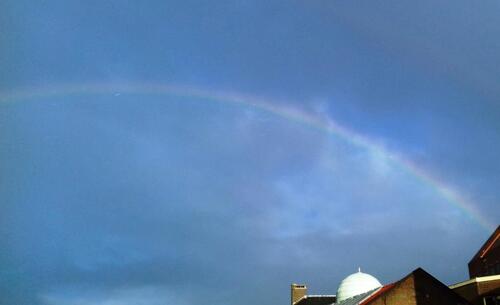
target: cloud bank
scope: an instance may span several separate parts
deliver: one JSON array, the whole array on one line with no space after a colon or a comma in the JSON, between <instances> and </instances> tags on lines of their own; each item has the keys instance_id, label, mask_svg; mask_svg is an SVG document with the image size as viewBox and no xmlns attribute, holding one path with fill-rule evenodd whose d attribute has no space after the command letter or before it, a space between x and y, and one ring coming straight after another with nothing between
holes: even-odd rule
<instances>
[{"instance_id":1,"label":"cloud bank","mask_svg":"<svg viewBox=\"0 0 500 305\"><path fill-rule=\"evenodd\" d=\"M473 238L474 226L464 214L450 206L431 189L375 152L358 147L320 131L248 107L214 103L201 103L195 98L163 97L124 94L96 96L61 97L35 103L25 102L4 106L9 115L6 122L15 132L5 140L9 147L2 160L10 174L4 189L3 223L5 252L2 257L3 273L2 290L8 291L8 302L44 304L124 304L153 304L175 300L175 304L221 303L287 302L287 284L293 281L305 281L322 293L334 292L340 279L360 266L385 281L393 280L415 266L428 266L435 274L448 274L448 279L458 279L465 274L465 267L459 265L465 257L452 255L464 238ZM465 234L455 229L465 225L472 229ZM457 262L442 266L436 258Z\"/></svg>"}]
</instances>

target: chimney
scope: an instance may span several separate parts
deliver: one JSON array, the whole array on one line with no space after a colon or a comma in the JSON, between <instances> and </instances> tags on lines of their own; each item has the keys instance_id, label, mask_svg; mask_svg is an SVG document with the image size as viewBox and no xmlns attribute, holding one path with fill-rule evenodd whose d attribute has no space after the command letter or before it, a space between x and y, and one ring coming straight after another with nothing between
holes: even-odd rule
<instances>
[{"instance_id":1,"label":"chimney","mask_svg":"<svg viewBox=\"0 0 500 305\"><path fill-rule=\"evenodd\" d=\"M291 284L291 305L293 305L297 302L302 298L307 295L307 289L306 285L295 284Z\"/></svg>"}]
</instances>

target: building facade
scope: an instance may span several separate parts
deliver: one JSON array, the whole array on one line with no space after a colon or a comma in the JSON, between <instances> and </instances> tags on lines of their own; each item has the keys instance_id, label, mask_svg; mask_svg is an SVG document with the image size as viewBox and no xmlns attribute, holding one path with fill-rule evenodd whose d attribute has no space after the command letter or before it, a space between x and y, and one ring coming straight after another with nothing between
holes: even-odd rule
<instances>
[{"instance_id":1,"label":"building facade","mask_svg":"<svg viewBox=\"0 0 500 305\"><path fill-rule=\"evenodd\" d=\"M472 305L500 305L500 275L489 275L491 276L478 277L459 283L450 286L450 288L469 301Z\"/></svg>"},{"instance_id":2,"label":"building facade","mask_svg":"<svg viewBox=\"0 0 500 305\"><path fill-rule=\"evenodd\" d=\"M300 293L294 293L294 289L298 287L305 287L305 285L292 286L292 296L291 305L325 305L329 304L342 305L452 305L471 305L468 301L428 273L422 269L418 268L398 281L387 285L382 285L373 276L359 271L350 275L341 282L336 295L326 296L311 296L307 295L307 290L301 290ZM301 295L298 299L293 297Z\"/></svg>"},{"instance_id":3,"label":"building facade","mask_svg":"<svg viewBox=\"0 0 500 305\"><path fill-rule=\"evenodd\" d=\"M500 305L500 225L488 239L468 264L470 279L448 287L420 267L394 283L383 285L373 276L359 271L346 277L340 284L336 295L308 295L306 285L291 284L291 305L418 305Z\"/></svg>"},{"instance_id":4,"label":"building facade","mask_svg":"<svg viewBox=\"0 0 500 305\"><path fill-rule=\"evenodd\" d=\"M470 279L450 286L451 290L452 289L474 305L500 305L500 225L497 228L473 257L468 264Z\"/></svg>"},{"instance_id":5,"label":"building facade","mask_svg":"<svg viewBox=\"0 0 500 305\"><path fill-rule=\"evenodd\" d=\"M492 235L488 239L474 256L468 264L470 279L484 276L500 274L500 227L499 225Z\"/></svg>"}]
</instances>

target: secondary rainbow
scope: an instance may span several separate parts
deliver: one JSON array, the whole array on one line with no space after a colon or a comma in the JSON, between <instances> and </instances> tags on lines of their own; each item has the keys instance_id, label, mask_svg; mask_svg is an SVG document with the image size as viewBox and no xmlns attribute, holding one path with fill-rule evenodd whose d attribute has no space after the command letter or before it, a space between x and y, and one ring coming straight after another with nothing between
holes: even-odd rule
<instances>
[{"instance_id":1,"label":"secondary rainbow","mask_svg":"<svg viewBox=\"0 0 500 305\"><path fill-rule=\"evenodd\" d=\"M488 220L474 204L444 182L406 158L394 152L388 150L375 141L356 132L330 119L323 119L311 113L306 112L293 107L285 106L287 103L235 93L210 90L204 90L187 86L161 84L125 83L113 83L105 84L99 83L97 84L83 84L50 86L39 88L25 88L14 91L0 93L0 102L8 103L41 98L87 94L144 94L165 95L198 98L209 101L241 105L257 109L322 131L340 138L354 145L380 154L431 188L439 195L448 202L461 210L484 229L490 231L496 226Z\"/></svg>"}]
</instances>

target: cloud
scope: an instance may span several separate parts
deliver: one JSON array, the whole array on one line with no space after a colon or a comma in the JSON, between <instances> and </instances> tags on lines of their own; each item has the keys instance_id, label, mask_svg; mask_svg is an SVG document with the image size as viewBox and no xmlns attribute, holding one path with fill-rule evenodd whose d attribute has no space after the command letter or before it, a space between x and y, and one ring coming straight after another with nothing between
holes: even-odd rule
<instances>
[{"instance_id":1,"label":"cloud","mask_svg":"<svg viewBox=\"0 0 500 305\"><path fill-rule=\"evenodd\" d=\"M173 292L168 287L148 286L143 287L122 288L104 292L93 292L81 291L68 293L67 289L61 293L54 292L40 296L41 304L48 305L116 305L120 304L127 305L145 305L174 304L183 305L190 304L186 298Z\"/></svg>"},{"instance_id":2,"label":"cloud","mask_svg":"<svg viewBox=\"0 0 500 305\"><path fill-rule=\"evenodd\" d=\"M392 249L407 245L405 234L395 235L393 231L440 230L436 224L450 208L430 190L377 153L272 115L215 104L198 105L196 109L188 108L193 101L170 98L148 101L148 109L135 104L135 96L121 96L120 106L94 102L61 104L55 113L38 114L41 106L20 105L14 108L32 122L20 130L18 140L28 144L36 153L22 157L38 170L35 175L28 175L25 168L12 169L17 183L23 185L22 191L9 190L11 197L18 200L8 202L12 235L7 260L14 270L24 265L24 273L15 272L8 277L33 278L34 289L47 304L113 304L127 298L133 304L141 299L153 304L171 298L172 291L197 291L188 299L180 302L196 303L202 300L224 304L238 299L254 302L253 291L282 300L278 287L287 284L293 276L309 278L310 272L331 264L339 270L334 277L337 281L350 268L333 263L350 251L361 251L355 256L357 262L380 266L370 257L375 253L381 257L387 256ZM378 250L376 245L389 235L393 242ZM354 240L375 248L364 254ZM446 214L449 220L462 221L462 215ZM419 258L408 253L407 260L419 264ZM65 295L68 285L72 286L73 295ZM415 239L413 249L424 241ZM19 157L14 149L9 158ZM85 290L101 292L85 294ZM439 245L433 242L428 248Z\"/></svg>"},{"instance_id":3,"label":"cloud","mask_svg":"<svg viewBox=\"0 0 500 305\"><path fill-rule=\"evenodd\" d=\"M49 304L113 304L128 300L128 304L152 304L174 300L182 305L204 302L223 304L265 302L269 297L283 303L287 300L286 286L293 281L307 281L326 293L332 293L337 281L360 265L379 274L382 280L395 280L400 274L398 270L425 264L440 272L433 255L422 255L422 249L443 256L450 255L440 247L446 243L452 250L462 231L446 230L440 223L464 224L464 215L457 213L428 187L409 175L379 152L356 146L327 134L267 113L215 103L200 103L194 99L128 95L122 94L119 101L105 97L74 97L71 102L55 100L57 107L48 109L46 104L17 104L10 110L14 117L20 113L28 124L12 120L6 122L19 131L10 141L12 149L3 160L20 166L8 168L12 178L2 210L10 220L2 225L10 231L1 263L10 266L0 287L7 290L16 280L22 284L8 294L9 301ZM431 231L443 237L427 240ZM383 269L390 260L397 268ZM31 292L24 298L27 282ZM333 273L320 274L330 267ZM30 147L31 153L24 152L23 147ZM458 265L461 257L454 256Z\"/></svg>"}]
</instances>

